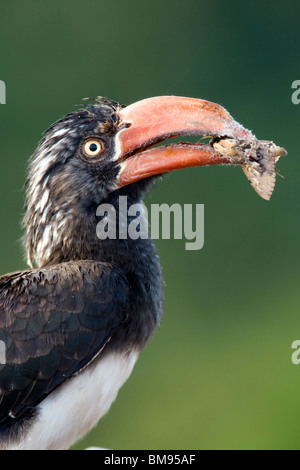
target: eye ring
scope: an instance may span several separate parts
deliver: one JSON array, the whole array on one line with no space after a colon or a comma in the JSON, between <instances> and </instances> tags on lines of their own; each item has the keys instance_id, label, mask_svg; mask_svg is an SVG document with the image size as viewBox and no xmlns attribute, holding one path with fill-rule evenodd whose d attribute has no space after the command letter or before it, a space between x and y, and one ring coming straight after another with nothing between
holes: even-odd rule
<instances>
[{"instance_id":1,"label":"eye ring","mask_svg":"<svg viewBox=\"0 0 300 470\"><path fill-rule=\"evenodd\" d=\"M93 158L97 157L103 152L104 148L103 142L95 138L91 138L84 142L82 149L85 156L89 158Z\"/></svg>"}]
</instances>

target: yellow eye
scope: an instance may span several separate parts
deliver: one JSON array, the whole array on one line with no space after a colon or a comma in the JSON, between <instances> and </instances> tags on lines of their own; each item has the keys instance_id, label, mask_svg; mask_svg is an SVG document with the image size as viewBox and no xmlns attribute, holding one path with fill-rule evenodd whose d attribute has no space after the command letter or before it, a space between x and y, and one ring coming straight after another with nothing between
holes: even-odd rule
<instances>
[{"instance_id":1,"label":"yellow eye","mask_svg":"<svg viewBox=\"0 0 300 470\"><path fill-rule=\"evenodd\" d=\"M99 140L95 139L89 139L84 143L83 148L84 153L89 157L96 157L102 152L104 148L102 143Z\"/></svg>"}]
</instances>

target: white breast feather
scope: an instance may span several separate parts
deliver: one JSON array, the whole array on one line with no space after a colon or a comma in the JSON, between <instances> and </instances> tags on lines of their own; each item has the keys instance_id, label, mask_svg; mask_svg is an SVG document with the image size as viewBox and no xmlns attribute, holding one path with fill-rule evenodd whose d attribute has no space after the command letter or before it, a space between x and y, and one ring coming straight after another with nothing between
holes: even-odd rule
<instances>
[{"instance_id":1,"label":"white breast feather","mask_svg":"<svg viewBox=\"0 0 300 470\"><path fill-rule=\"evenodd\" d=\"M127 355L115 353L106 356L95 365L89 367L54 391L38 406L39 412L37 419L22 442L17 445L7 447L12 450L62 450L67 449L96 425L98 421L109 409L116 397L119 389L128 378L138 357L138 352L134 351Z\"/></svg>"}]
</instances>

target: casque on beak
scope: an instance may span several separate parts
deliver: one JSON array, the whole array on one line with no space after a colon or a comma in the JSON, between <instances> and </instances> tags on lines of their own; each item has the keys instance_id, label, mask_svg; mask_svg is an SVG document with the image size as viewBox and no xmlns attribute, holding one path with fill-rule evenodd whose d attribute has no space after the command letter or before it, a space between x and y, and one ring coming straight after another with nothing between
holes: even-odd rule
<instances>
[{"instance_id":1,"label":"casque on beak","mask_svg":"<svg viewBox=\"0 0 300 470\"><path fill-rule=\"evenodd\" d=\"M150 176L188 167L218 164L240 164L245 172L243 163L259 154L258 161L263 174L264 169L261 162L264 144L256 139L254 135L233 119L227 111L219 105L205 100L172 96L162 96L142 100L119 110L119 130L116 136L116 151L114 159L120 166L117 184L119 188ZM201 144L183 143L154 147L153 146L169 138L179 136L196 135L213 138L209 144ZM215 142L226 142L226 138L233 142L230 156L224 151L222 145L214 145ZM275 156L269 154L266 158L274 159L273 169L275 174ZM259 193L259 184L251 182L255 190ZM240 150L250 146L251 150L244 153ZM272 189L266 188L265 195L270 193ZM273 187L275 183L274 175L272 175ZM274 145L277 150L277 159L279 148ZM269 171L271 165L267 165Z\"/></svg>"}]
</instances>

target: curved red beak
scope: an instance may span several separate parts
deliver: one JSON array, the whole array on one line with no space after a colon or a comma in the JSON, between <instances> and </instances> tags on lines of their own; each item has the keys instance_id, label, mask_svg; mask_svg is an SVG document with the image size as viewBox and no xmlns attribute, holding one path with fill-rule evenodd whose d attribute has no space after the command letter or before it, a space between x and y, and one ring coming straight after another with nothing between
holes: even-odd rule
<instances>
[{"instance_id":1,"label":"curved red beak","mask_svg":"<svg viewBox=\"0 0 300 470\"><path fill-rule=\"evenodd\" d=\"M116 137L116 148L114 160L120 163L117 187L119 188L150 176L188 167L217 164L242 164L241 152L235 157L219 150L223 146L213 146L214 139L228 139L233 142L240 143L260 143L253 134L233 119L227 111L219 105L205 100L172 96L162 96L143 100L121 109L118 112L120 124ZM153 146L169 138L178 136L195 135L213 138L209 144L201 144L183 143L154 147Z\"/></svg>"}]
</instances>

